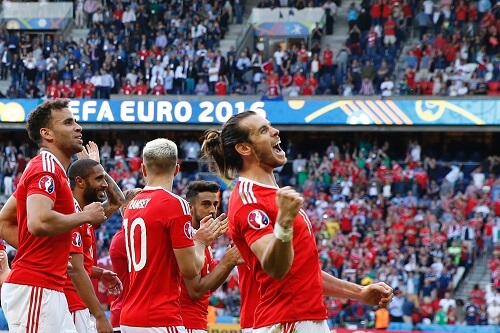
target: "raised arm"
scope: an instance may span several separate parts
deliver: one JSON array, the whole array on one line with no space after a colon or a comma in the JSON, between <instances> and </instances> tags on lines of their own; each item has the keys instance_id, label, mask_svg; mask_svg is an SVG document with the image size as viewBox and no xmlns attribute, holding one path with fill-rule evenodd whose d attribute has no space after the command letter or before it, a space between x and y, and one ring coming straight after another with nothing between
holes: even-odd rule
<instances>
[{"instance_id":1,"label":"raised arm","mask_svg":"<svg viewBox=\"0 0 500 333\"><path fill-rule=\"evenodd\" d=\"M293 240L293 221L297 215L302 205L303 199L296 191L289 187L285 187L277 190L276 198L279 209L276 222L274 228L274 233L265 235L251 244L251 250L258 258L264 271L273 278L278 280L285 277L292 265L294 257Z\"/></svg>"},{"instance_id":2,"label":"raised arm","mask_svg":"<svg viewBox=\"0 0 500 333\"><path fill-rule=\"evenodd\" d=\"M185 278L191 280L195 278L200 272L205 262L205 249L218 237L227 231L228 227L228 222L225 214L221 214L220 216L214 219L207 216L200 222L201 226L194 235L195 245L190 247L178 249L174 249L174 254L177 260L181 274Z\"/></svg>"},{"instance_id":3,"label":"raised arm","mask_svg":"<svg viewBox=\"0 0 500 333\"><path fill-rule=\"evenodd\" d=\"M237 248L234 246L228 248L221 261L213 270L203 277L199 274L193 279L184 279L189 295L194 300L198 300L209 291L214 291L223 284L234 267L239 263L241 256Z\"/></svg>"}]
</instances>

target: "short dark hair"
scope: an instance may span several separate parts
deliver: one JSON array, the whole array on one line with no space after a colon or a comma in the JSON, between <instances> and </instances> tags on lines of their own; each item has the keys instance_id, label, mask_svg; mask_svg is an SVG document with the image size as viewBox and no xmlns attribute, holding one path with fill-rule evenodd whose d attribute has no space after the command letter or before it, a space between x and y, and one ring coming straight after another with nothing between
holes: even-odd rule
<instances>
[{"instance_id":1,"label":"short dark hair","mask_svg":"<svg viewBox=\"0 0 500 333\"><path fill-rule=\"evenodd\" d=\"M42 141L40 133L40 129L45 127L49 127L52 117L52 110L60 110L64 108L68 108L69 104L69 99L52 99L46 101L38 106L36 109L31 112L28 118L26 126L30 139L39 145Z\"/></svg>"},{"instance_id":2,"label":"short dark hair","mask_svg":"<svg viewBox=\"0 0 500 333\"><path fill-rule=\"evenodd\" d=\"M187 201L192 203L198 194L204 192L218 193L220 189L220 185L215 182L211 181L200 180L199 180L191 182L187 187L186 198Z\"/></svg>"},{"instance_id":3,"label":"short dark hair","mask_svg":"<svg viewBox=\"0 0 500 333\"><path fill-rule=\"evenodd\" d=\"M216 172L223 177L231 180L235 178L236 173L242 169L243 165L243 160L241 156L236 150L236 144L245 142L249 142L250 130L246 127L241 126L240 122L246 118L258 114L253 111L246 111L242 113L234 115L223 125L221 130L210 129L205 132L204 139L202 146L203 158L207 159L211 170Z\"/></svg>"},{"instance_id":4,"label":"short dark hair","mask_svg":"<svg viewBox=\"0 0 500 333\"><path fill-rule=\"evenodd\" d=\"M87 180L91 173L92 173L95 166L101 164L96 161L92 159L87 158L78 160L71 164L68 170L68 176L70 183L71 190L74 190L76 183L76 178L79 177L85 180Z\"/></svg>"}]
</instances>

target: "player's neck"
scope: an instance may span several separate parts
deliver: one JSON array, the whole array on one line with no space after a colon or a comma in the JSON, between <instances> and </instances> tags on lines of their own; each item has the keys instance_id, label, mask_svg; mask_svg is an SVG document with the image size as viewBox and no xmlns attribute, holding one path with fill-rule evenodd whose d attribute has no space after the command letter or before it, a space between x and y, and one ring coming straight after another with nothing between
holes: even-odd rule
<instances>
[{"instance_id":1,"label":"player's neck","mask_svg":"<svg viewBox=\"0 0 500 333\"><path fill-rule=\"evenodd\" d=\"M172 192L173 184L173 178L162 176L150 176L148 175L146 179L146 185L149 187L160 187L168 191Z\"/></svg>"},{"instance_id":2,"label":"player's neck","mask_svg":"<svg viewBox=\"0 0 500 333\"><path fill-rule=\"evenodd\" d=\"M265 185L274 186L278 187L274 174L272 171L269 172L261 168L253 168L245 170L241 170L239 174L240 176L254 181Z\"/></svg>"}]
</instances>

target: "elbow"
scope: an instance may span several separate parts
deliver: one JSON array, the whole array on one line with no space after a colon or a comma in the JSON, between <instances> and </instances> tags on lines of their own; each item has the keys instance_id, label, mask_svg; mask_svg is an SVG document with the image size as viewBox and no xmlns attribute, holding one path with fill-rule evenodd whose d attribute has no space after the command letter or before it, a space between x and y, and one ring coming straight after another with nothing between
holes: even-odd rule
<instances>
[{"instance_id":1,"label":"elbow","mask_svg":"<svg viewBox=\"0 0 500 333\"><path fill-rule=\"evenodd\" d=\"M198 292L199 291L192 290L188 290L189 298L190 296L191 300L196 301L200 300L203 295Z\"/></svg>"},{"instance_id":2,"label":"elbow","mask_svg":"<svg viewBox=\"0 0 500 333\"><path fill-rule=\"evenodd\" d=\"M262 262L262 269L273 279L278 280L282 280L288 273L291 266L291 263L285 267L279 267L276 265L272 265L269 263Z\"/></svg>"},{"instance_id":3,"label":"elbow","mask_svg":"<svg viewBox=\"0 0 500 333\"><path fill-rule=\"evenodd\" d=\"M47 231L43 226L43 223L40 221L33 221L29 219L27 224L28 230L32 235L36 237L40 237L49 236L48 232Z\"/></svg>"}]
</instances>

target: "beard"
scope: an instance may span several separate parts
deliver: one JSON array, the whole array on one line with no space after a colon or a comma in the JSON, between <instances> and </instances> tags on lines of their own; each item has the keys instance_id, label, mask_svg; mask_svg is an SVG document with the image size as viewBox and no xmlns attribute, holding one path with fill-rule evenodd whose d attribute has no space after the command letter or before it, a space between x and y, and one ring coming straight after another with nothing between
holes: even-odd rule
<instances>
[{"instance_id":1,"label":"beard","mask_svg":"<svg viewBox=\"0 0 500 333\"><path fill-rule=\"evenodd\" d=\"M92 188L88 182L86 182L86 187L83 193L83 197L86 203L89 204L93 202L103 202L107 199L105 197L101 198L97 192L102 190L100 189L96 189Z\"/></svg>"}]
</instances>

